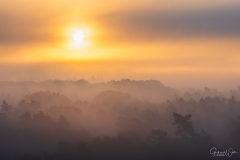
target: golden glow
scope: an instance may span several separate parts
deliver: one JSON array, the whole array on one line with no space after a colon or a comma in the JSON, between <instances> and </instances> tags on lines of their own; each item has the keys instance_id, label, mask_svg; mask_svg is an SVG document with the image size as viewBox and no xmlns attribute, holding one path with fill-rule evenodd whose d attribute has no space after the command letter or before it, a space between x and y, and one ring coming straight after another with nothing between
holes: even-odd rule
<instances>
[{"instance_id":1,"label":"golden glow","mask_svg":"<svg viewBox=\"0 0 240 160\"><path fill-rule=\"evenodd\" d=\"M211 7L222 12L220 4L229 5L240 7L240 0L219 0L217 5L206 0L187 1L183 0L177 0L173 2L160 0L139 1L135 0L131 1L123 0L112 1L108 0L98 1L55 0L51 1L42 0L30 1L32 0L17 1L14 4L6 0L0 0L0 31L0 67L2 63L7 64L0 68L0 71L5 69L6 73L0 72L0 78L11 76L11 71L16 72L15 76L21 80L20 74L17 74L18 69L22 69L24 72L21 77L33 77L33 72L38 75L35 77L52 78L59 72L63 78L69 75L70 77L78 75L80 79L86 75L94 76L99 75L110 78L126 78L157 79L168 82L169 75L172 75L172 84L178 83L181 77L196 79L192 82L200 81L196 76L201 76L206 78L206 82L210 82L208 76L215 76L215 80L211 79L212 82L219 81L219 77L232 77L233 81L238 79L219 71L226 70L233 75L239 74L240 48L239 44L240 40L238 35L234 37L234 33L238 31L237 25L233 26L226 24L226 34L223 27L217 27L214 21L202 27L198 25L206 14L214 12ZM167 25L174 24L179 22L178 17L183 17L183 21L180 25L190 27L189 31L182 27L174 26L166 27ZM155 23L155 19L158 15L158 12L162 14L163 22L167 21L166 25ZM219 28L218 35L211 34L206 35L213 27ZM187 12L196 14L197 18L195 22L186 15ZM226 17L231 17L229 14L231 7L226 8ZM65 68L67 74L62 74L60 67ZM28 63L36 66L27 68ZM19 67L10 68L11 66L19 64ZM155 30L159 27L164 30ZM206 23L210 19L206 17ZM221 22L218 18L216 23ZM192 8L188 12L187 8ZM146 19L149 16L153 18ZM187 76L179 75L181 73ZM224 33L220 33L221 29ZM44 75L51 71L48 75ZM177 13L181 15L174 15Z\"/></svg>"}]
</instances>

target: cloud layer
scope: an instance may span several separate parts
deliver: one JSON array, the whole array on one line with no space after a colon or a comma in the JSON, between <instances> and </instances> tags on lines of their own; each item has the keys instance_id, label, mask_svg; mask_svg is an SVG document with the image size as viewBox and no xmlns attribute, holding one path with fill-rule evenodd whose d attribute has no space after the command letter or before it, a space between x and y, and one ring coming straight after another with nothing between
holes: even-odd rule
<instances>
[{"instance_id":1,"label":"cloud layer","mask_svg":"<svg viewBox=\"0 0 240 160\"><path fill-rule=\"evenodd\" d=\"M158 39L175 38L228 38L226 37L235 38L240 38L240 8L220 8L222 9L207 10L175 11L171 12L155 11L144 11L120 12L103 15L98 18L100 22L111 34L112 38L118 38L126 40L138 40L142 41Z\"/></svg>"}]
</instances>

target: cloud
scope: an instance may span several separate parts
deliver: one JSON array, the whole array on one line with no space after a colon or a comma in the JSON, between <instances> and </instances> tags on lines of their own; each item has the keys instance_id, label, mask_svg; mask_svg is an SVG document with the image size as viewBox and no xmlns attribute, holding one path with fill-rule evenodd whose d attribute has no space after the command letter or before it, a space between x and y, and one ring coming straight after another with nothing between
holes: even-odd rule
<instances>
[{"instance_id":1,"label":"cloud","mask_svg":"<svg viewBox=\"0 0 240 160\"><path fill-rule=\"evenodd\" d=\"M175 38L173 39L182 38L240 38L240 8L235 7L231 7L227 8L220 8L211 10L201 9L203 10L161 11L138 11L124 12L111 13L96 17L99 22L106 30L109 34L104 36L110 38L122 40L141 41L156 40L170 38Z\"/></svg>"},{"instance_id":2,"label":"cloud","mask_svg":"<svg viewBox=\"0 0 240 160\"><path fill-rule=\"evenodd\" d=\"M56 28L54 28L58 22L59 18L59 17L51 13L45 14L40 13L36 12L33 12L29 14L28 12L13 11L9 10L10 11L6 11L2 10L4 11L0 11L0 45L20 45L28 43L38 43L36 44L43 43L47 43L55 41L57 38L55 34L55 32Z\"/></svg>"}]
</instances>

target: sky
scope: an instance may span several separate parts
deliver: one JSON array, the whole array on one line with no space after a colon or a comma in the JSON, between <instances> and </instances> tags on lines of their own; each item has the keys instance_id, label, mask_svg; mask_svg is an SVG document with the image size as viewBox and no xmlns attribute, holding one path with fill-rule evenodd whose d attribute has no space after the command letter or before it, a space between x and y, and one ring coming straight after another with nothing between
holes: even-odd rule
<instances>
[{"instance_id":1,"label":"sky","mask_svg":"<svg viewBox=\"0 0 240 160\"><path fill-rule=\"evenodd\" d=\"M49 79L70 79L75 80L80 78L101 77L100 80L107 80L127 78L139 80L156 79L169 86L181 88L192 87L198 88L207 86L212 88L225 89L236 88L240 83L240 0L215 0L211 1L203 0L175 0L171 1L161 0L117 0L113 1L107 0L54 0L50 1L44 0L0 0L0 80L8 80L15 81L30 80L41 81ZM81 32L85 37L77 43L74 37L75 32Z\"/></svg>"}]
</instances>

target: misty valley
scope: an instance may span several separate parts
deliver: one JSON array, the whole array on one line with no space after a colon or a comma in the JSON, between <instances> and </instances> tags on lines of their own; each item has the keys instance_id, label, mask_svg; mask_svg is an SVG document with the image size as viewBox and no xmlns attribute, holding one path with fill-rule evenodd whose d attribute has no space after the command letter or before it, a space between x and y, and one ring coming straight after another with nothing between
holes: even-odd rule
<instances>
[{"instance_id":1,"label":"misty valley","mask_svg":"<svg viewBox=\"0 0 240 160\"><path fill-rule=\"evenodd\" d=\"M0 160L216 160L240 160L240 32L240 0L218 0L214 1L204 0L86 0L0 0Z\"/></svg>"},{"instance_id":2,"label":"misty valley","mask_svg":"<svg viewBox=\"0 0 240 160\"><path fill-rule=\"evenodd\" d=\"M195 160L200 159L236 159L240 158L240 106L240 87L227 91L220 91L208 88L198 89L189 88L180 90L166 86L160 82L155 80L136 80L124 79L117 81L111 81L100 83L91 83L82 79L77 81L49 80L42 82L25 81L21 82L1 81L0 86L0 160L97 160L101 159L106 160L156 160L163 159L167 160L176 159L188 159Z\"/></svg>"}]
</instances>

